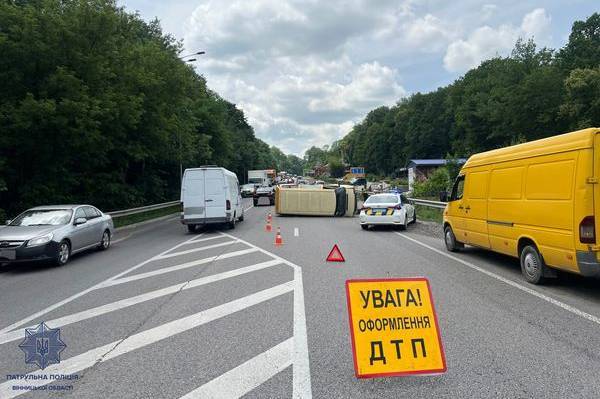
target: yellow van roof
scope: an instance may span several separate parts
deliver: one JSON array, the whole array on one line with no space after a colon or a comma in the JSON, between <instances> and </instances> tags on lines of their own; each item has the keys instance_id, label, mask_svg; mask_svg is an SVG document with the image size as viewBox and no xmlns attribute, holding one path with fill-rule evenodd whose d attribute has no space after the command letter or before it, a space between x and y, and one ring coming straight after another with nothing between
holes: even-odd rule
<instances>
[{"instance_id":1,"label":"yellow van roof","mask_svg":"<svg viewBox=\"0 0 600 399\"><path fill-rule=\"evenodd\" d=\"M479 166L488 164L525 158L542 155L593 147L594 134L600 133L600 128L588 128L582 130L550 137L516 145L480 153L473 155L468 159L463 168Z\"/></svg>"}]
</instances>

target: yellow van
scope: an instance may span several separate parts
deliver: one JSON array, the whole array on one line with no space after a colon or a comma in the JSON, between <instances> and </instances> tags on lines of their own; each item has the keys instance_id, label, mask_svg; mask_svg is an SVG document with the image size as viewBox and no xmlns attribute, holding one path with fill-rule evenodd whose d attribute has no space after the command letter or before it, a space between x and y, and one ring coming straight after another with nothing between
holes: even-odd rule
<instances>
[{"instance_id":1,"label":"yellow van","mask_svg":"<svg viewBox=\"0 0 600 399\"><path fill-rule=\"evenodd\" d=\"M522 272L528 282L538 284L550 277L555 277L557 269L588 276L600 276L600 247L596 240L596 233L599 229L600 217L595 218L595 210L600 210L600 128L587 129L473 155L466 162L455 182L444 211L444 237L448 251L456 251L466 244L480 247L519 258Z\"/></svg>"}]
</instances>

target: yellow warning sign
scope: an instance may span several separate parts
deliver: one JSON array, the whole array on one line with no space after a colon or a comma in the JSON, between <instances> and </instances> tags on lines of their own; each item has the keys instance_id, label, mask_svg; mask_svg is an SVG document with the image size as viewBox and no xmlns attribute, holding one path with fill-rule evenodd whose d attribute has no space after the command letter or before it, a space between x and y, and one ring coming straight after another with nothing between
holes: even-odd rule
<instances>
[{"instance_id":1,"label":"yellow warning sign","mask_svg":"<svg viewBox=\"0 0 600 399\"><path fill-rule=\"evenodd\" d=\"M346 291L355 371L357 378L365 378L417 374L434 374L446 372L446 365L444 352L428 280L421 278L346 280Z\"/></svg>"}]
</instances>

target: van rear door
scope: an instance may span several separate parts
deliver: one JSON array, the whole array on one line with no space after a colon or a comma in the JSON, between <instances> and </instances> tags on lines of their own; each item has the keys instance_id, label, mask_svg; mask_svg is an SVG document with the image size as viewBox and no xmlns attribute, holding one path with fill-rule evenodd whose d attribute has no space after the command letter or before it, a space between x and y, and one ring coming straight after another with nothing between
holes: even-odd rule
<instances>
[{"instance_id":1,"label":"van rear door","mask_svg":"<svg viewBox=\"0 0 600 399\"><path fill-rule=\"evenodd\" d=\"M598 235L600 232L600 182L596 182L593 186L594 207L593 212L595 228L594 232L596 240L594 246L596 247L600 244L600 240ZM594 166L593 177L600 180L600 130L594 134L593 164ZM600 261L600 251L596 253L597 260ZM580 238L581 231L578 231L576 236L579 238L580 243L581 237ZM576 223L580 224L581 221L577 220ZM581 225L579 225L579 230L581 230Z\"/></svg>"},{"instance_id":2,"label":"van rear door","mask_svg":"<svg viewBox=\"0 0 600 399\"><path fill-rule=\"evenodd\" d=\"M205 171L200 169L195 170L186 170L183 181L182 188L181 198L183 202L184 212L184 220L195 219L203 219L198 221L198 223L203 223L205 216L205 190L204 185L205 175L204 177Z\"/></svg>"},{"instance_id":3,"label":"van rear door","mask_svg":"<svg viewBox=\"0 0 600 399\"><path fill-rule=\"evenodd\" d=\"M220 218L222 219L226 217L226 186L225 177L222 170L218 169L205 169L205 204L206 208L205 217L209 220L215 218Z\"/></svg>"}]
</instances>

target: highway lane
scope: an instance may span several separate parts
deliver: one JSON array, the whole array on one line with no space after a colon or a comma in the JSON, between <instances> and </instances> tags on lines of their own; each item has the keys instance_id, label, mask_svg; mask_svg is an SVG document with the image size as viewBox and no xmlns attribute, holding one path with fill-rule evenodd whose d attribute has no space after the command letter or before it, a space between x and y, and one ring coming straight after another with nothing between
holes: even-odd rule
<instances>
[{"instance_id":1,"label":"highway lane","mask_svg":"<svg viewBox=\"0 0 600 399\"><path fill-rule=\"evenodd\" d=\"M281 225L287 244L277 253L303 266L313 393L318 397L372 397L383 393L395 397L401 395L455 397L554 397L560 395L567 397L597 397L600 393L600 384L594 382L594 372L600 359L595 350L600 342L599 325L457 262L401 237L393 230L362 231L354 219L323 219L287 217L274 219L275 225ZM430 278L447 355L448 371L446 375L433 377L415 377L359 381L353 378L343 286L347 278L406 277L423 276ZM572 277L554 283L548 287L534 287L539 291L598 317L600 312L597 280L585 280ZM479 250L469 249L460 256L529 288L521 279L518 264L514 259L495 255ZM403 234L439 249L444 248L441 239L422 235L413 227ZM347 261L342 264L325 264L324 259L334 243L338 243ZM255 241L261 245L270 245L268 237L257 235ZM301 237L293 237L293 228L298 228Z\"/></svg>"},{"instance_id":2,"label":"highway lane","mask_svg":"<svg viewBox=\"0 0 600 399\"><path fill-rule=\"evenodd\" d=\"M281 227L284 246L273 246L274 234L264 232L264 219L272 207L250 208L245 221L232 230L209 230L197 235L188 235L176 221L163 222L120 243L107 252L75 258L69 274L59 269L36 268L0 273L3 327L176 246L180 247L28 323L48 322L51 327L61 326L61 335L67 344L60 367L80 375L69 394L74 397L96 397L100 391L107 397L216 397L288 397L293 396L340 397L599 397L600 389L595 372L599 365L600 326L592 319L600 316L598 281L568 277L541 288L523 283L516 260L471 248L451 259L443 251L442 239L424 234L425 230L413 225L406 233L387 229L363 232L354 218L274 217L273 225ZM448 373L438 376L357 380L354 376L349 336L344 283L347 278L426 276L431 283L448 362ZM18 345L22 328L0 334L0 375L34 371L35 366L25 366ZM334 243L339 244L347 262L331 264L323 261ZM57 279L52 286L66 285L61 292L46 292L41 276ZM18 303L36 295L41 290L39 301L19 308ZM48 397L51 393L37 391L19 397ZM15 307L5 315L5 302ZM539 296L518 287L533 289Z\"/></svg>"},{"instance_id":3,"label":"highway lane","mask_svg":"<svg viewBox=\"0 0 600 399\"><path fill-rule=\"evenodd\" d=\"M134 229L129 228L118 231L113 239L113 243L109 251L103 252L91 250L73 256L70 262L63 267L53 267L45 263L22 263L0 267L0 301L2 308L0 315L0 327L4 327L24 317L100 282L172 246L181 241L181 226L172 219L144 225Z\"/></svg>"}]
</instances>

